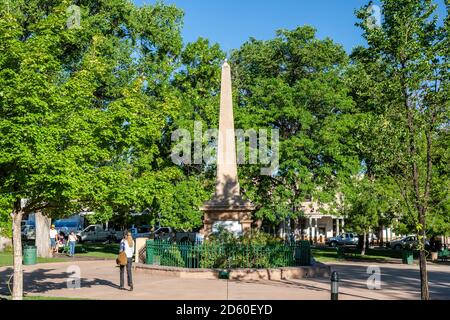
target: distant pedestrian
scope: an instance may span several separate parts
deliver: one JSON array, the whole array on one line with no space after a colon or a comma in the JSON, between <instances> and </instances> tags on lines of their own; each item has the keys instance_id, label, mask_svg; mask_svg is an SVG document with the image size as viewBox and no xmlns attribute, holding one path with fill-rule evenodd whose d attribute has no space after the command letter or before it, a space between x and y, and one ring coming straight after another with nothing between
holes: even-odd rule
<instances>
[{"instance_id":1,"label":"distant pedestrian","mask_svg":"<svg viewBox=\"0 0 450 320\"><path fill-rule=\"evenodd\" d=\"M127 270L127 282L129 287L130 287L129 291L133 291L132 270L132 263L134 251L134 243L131 232L125 232L124 237L121 241L120 246L120 252L125 252L127 259L127 264L126 265L120 265L120 289L124 291L124 275L125 267L126 267Z\"/></svg>"},{"instance_id":2,"label":"distant pedestrian","mask_svg":"<svg viewBox=\"0 0 450 320\"><path fill-rule=\"evenodd\" d=\"M69 244L69 256L73 257L75 253L75 250L77 238L74 232L73 231L69 234L68 238Z\"/></svg>"},{"instance_id":3,"label":"distant pedestrian","mask_svg":"<svg viewBox=\"0 0 450 320\"><path fill-rule=\"evenodd\" d=\"M204 230L202 227L199 231L199 232L196 233L195 238L195 243L199 245L203 244L204 240Z\"/></svg>"},{"instance_id":4,"label":"distant pedestrian","mask_svg":"<svg viewBox=\"0 0 450 320\"><path fill-rule=\"evenodd\" d=\"M57 246L58 234L57 230L56 230L54 225L52 225L50 231L50 239L51 249L52 253L56 253L57 251Z\"/></svg>"}]
</instances>

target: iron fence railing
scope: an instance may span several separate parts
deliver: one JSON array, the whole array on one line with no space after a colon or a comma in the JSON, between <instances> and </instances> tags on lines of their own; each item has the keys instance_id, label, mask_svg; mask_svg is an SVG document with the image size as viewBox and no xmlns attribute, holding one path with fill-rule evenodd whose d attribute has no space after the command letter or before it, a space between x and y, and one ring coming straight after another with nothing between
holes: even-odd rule
<instances>
[{"instance_id":1,"label":"iron fence railing","mask_svg":"<svg viewBox=\"0 0 450 320\"><path fill-rule=\"evenodd\" d=\"M310 243L307 241L301 241L293 243L282 243L262 245L256 244L229 244L207 243L200 244L190 243L172 243L168 241L160 240L148 240L146 246L146 264L190 268L269 268L299 266L306 266L311 264L311 254Z\"/></svg>"}]
</instances>

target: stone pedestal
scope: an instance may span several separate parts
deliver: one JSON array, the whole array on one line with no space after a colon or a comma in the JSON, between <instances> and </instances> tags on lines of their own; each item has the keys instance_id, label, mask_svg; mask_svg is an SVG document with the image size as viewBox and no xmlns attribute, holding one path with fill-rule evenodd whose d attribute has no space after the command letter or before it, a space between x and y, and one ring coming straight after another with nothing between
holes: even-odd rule
<instances>
[{"instance_id":1,"label":"stone pedestal","mask_svg":"<svg viewBox=\"0 0 450 320\"><path fill-rule=\"evenodd\" d=\"M204 224L205 232L207 235L211 234L215 222L222 221L235 221L241 224L243 233L248 233L251 229L252 221L252 213L255 209L252 203L238 196L227 200L223 199L213 199L205 203L201 208L204 213Z\"/></svg>"}]
</instances>

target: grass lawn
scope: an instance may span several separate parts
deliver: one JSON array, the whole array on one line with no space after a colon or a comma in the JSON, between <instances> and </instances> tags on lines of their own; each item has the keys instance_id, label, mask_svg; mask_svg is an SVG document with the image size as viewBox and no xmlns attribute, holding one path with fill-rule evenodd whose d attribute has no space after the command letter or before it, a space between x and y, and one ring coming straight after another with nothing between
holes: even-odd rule
<instances>
[{"instance_id":1,"label":"grass lawn","mask_svg":"<svg viewBox=\"0 0 450 320\"><path fill-rule=\"evenodd\" d=\"M387 260L395 258L400 259L402 254L401 251L397 251L386 249L366 249L366 255L362 256L356 252L356 248L346 248L346 255L345 259L338 259L337 250L336 248L322 247L316 247L312 249L312 254L316 261L321 262L332 262L346 260L373 261L371 262L386 262Z\"/></svg>"},{"instance_id":2,"label":"grass lawn","mask_svg":"<svg viewBox=\"0 0 450 320\"><path fill-rule=\"evenodd\" d=\"M102 259L116 259L119 249L119 244L84 243L77 246L75 257L86 257ZM13 256L11 250L6 252L0 252L0 266L13 266ZM37 261L39 263L64 262L68 259L56 257L58 258L38 258Z\"/></svg>"},{"instance_id":3,"label":"grass lawn","mask_svg":"<svg viewBox=\"0 0 450 320\"><path fill-rule=\"evenodd\" d=\"M13 257L12 252L0 252L0 267L3 266L12 266L13 264ZM59 258L38 258L37 261L39 263L45 263L58 262L62 262L66 260Z\"/></svg>"},{"instance_id":4,"label":"grass lawn","mask_svg":"<svg viewBox=\"0 0 450 320\"><path fill-rule=\"evenodd\" d=\"M75 255L81 257L93 257L101 259L116 259L119 251L119 244L117 243L110 244L92 243L84 243L80 246L82 246L85 252L76 253Z\"/></svg>"}]
</instances>

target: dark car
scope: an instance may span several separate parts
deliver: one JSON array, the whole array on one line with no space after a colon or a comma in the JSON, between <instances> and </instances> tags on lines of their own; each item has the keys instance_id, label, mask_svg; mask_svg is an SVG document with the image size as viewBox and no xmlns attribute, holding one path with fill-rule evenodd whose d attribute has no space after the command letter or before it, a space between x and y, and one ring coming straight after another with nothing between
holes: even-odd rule
<instances>
[{"instance_id":1,"label":"dark car","mask_svg":"<svg viewBox=\"0 0 450 320\"><path fill-rule=\"evenodd\" d=\"M393 240L389 242L386 243L386 247L389 248L396 250L401 250L406 248L410 248L413 249L417 248L419 242L418 239L416 235L411 235L399 239ZM429 241L427 240L425 244L426 249L429 248Z\"/></svg>"}]
</instances>

